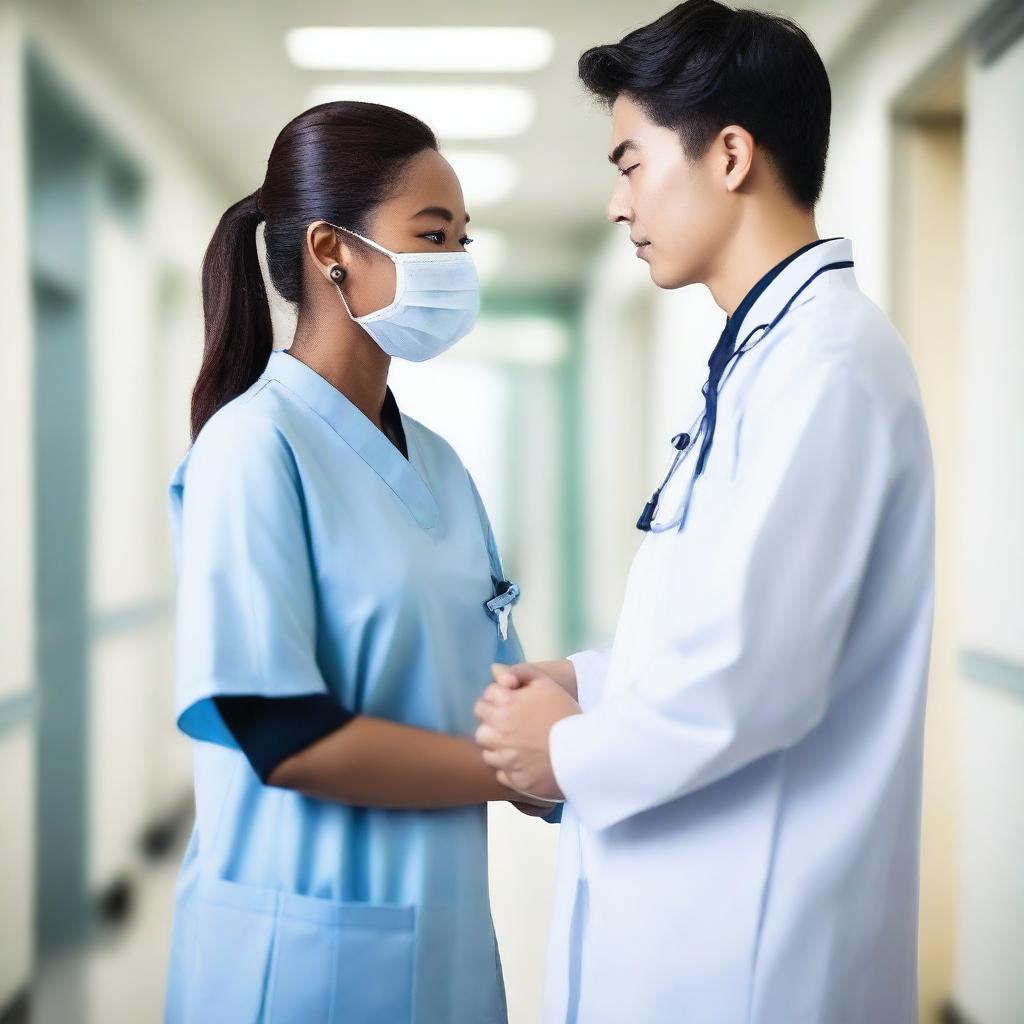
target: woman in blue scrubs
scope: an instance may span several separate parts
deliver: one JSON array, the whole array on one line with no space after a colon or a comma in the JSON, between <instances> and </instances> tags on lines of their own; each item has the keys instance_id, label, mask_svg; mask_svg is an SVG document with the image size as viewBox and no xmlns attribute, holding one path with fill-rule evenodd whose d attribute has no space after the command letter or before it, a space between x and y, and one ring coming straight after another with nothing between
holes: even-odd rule
<instances>
[{"instance_id":1,"label":"woman in blue scrubs","mask_svg":"<svg viewBox=\"0 0 1024 1024\"><path fill-rule=\"evenodd\" d=\"M474 742L474 707L494 662L518 663L523 657L508 615L519 589L504 579L493 535L472 479L446 441L400 411L386 383L392 356L420 361L438 354L469 332L480 303L460 185L427 126L398 110L370 104L330 103L308 110L286 126L275 141L262 187L223 214L203 262L205 349L192 403L193 444L173 476L169 495L178 574L177 723L194 741L196 819L176 889L165 1020L172 1023L500 1024L506 1020L504 987L488 902L486 802L509 799L526 812L552 814L497 783ZM292 347L272 352L271 318L255 242L262 220L270 280L299 313Z\"/></svg>"}]
</instances>

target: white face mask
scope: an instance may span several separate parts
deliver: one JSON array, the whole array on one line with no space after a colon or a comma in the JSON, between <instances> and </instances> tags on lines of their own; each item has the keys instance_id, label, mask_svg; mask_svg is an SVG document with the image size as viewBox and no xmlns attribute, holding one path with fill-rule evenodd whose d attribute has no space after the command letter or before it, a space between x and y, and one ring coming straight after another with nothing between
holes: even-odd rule
<instances>
[{"instance_id":1,"label":"white face mask","mask_svg":"<svg viewBox=\"0 0 1024 1024\"><path fill-rule=\"evenodd\" d=\"M469 333L475 323L480 303L479 283L473 259L468 252L395 253L350 229L331 224L336 229L353 235L391 259L395 265L396 281L394 300L384 308L359 317L353 316L340 285L338 292L349 316L366 330L383 351L392 356L416 362L424 361L439 355Z\"/></svg>"}]
</instances>

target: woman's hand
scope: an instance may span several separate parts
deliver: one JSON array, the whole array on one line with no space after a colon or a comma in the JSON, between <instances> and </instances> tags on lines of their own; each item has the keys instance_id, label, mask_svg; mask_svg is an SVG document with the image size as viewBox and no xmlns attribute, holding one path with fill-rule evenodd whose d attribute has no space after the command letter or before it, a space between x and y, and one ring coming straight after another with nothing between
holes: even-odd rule
<instances>
[{"instance_id":1,"label":"woman's hand","mask_svg":"<svg viewBox=\"0 0 1024 1024\"><path fill-rule=\"evenodd\" d=\"M561 659L554 661L526 662L509 666L501 664L500 672L496 670L499 666L492 666L492 671L495 681L511 689L516 689L540 675L546 676L555 682L574 699L578 701L576 673L572 662L567 659Z\"/></svg>"}]
</instances>

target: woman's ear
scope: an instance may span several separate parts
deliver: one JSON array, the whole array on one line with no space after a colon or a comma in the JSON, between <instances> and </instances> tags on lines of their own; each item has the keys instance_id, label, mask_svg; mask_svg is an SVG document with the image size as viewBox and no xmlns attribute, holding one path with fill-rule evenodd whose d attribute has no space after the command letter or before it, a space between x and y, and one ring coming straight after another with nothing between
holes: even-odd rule
<instances>
[{"instance_id":1,"label":"woman's ear","mask_svg":"<svg viewBox=\"0 0 1024 1024\"><path fill-rule=\"evenodd\" d=\"M340 266L347 275L351 261L351 253L347 246L339 239L338 234L332 226L323 221L316 221L309 225L306 234L306 247L318 272L330 281L332 268Z\"/></svg>"},{"instance_id":2,"label":"woman's ear","mask_svg":"<svg viewBox=\"0 0 1024 1024\"><path fill-rule=\"evenodd\" d=\"M736 125L729 125L721 131L716 142L721 157L722 181L726 190L732 192L738 190L748 176L752 167L755 143L751 134L745 129Z\"/></svg>"}]
</instances>

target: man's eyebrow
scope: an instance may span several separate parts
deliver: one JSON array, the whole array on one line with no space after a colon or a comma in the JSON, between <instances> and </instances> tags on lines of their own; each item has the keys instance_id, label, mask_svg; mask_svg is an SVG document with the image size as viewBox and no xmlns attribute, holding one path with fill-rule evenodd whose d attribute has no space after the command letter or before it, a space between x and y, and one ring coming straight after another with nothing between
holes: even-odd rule
<instances>
[{"instance_id":1,"label":"man's eyebrow","mask_svg":"<svg viewBox=\"0 0 1024 1024\"><path fill-rule=\"evenodd\" d=\"M410 219L414 219L426 215L439 216L449 223L454 222L454 215L449 209L437 206L432 206L423 209L413 215ZM466 224L471 220L470 216L466 214Z\"/></svg>"},{"instance_id":2,"label":"man's eyebrow","mask_svg":"<svg viewBox=\"0 0 1024 1024\"><path fill-rule=\"evenodd\" d=\"M625 139L617 145L615 147L608 157L609 161L613 164L617 164L625 152L629 149L640 149L639 144L631 139Z\"/></svg>"}]
</instances>

